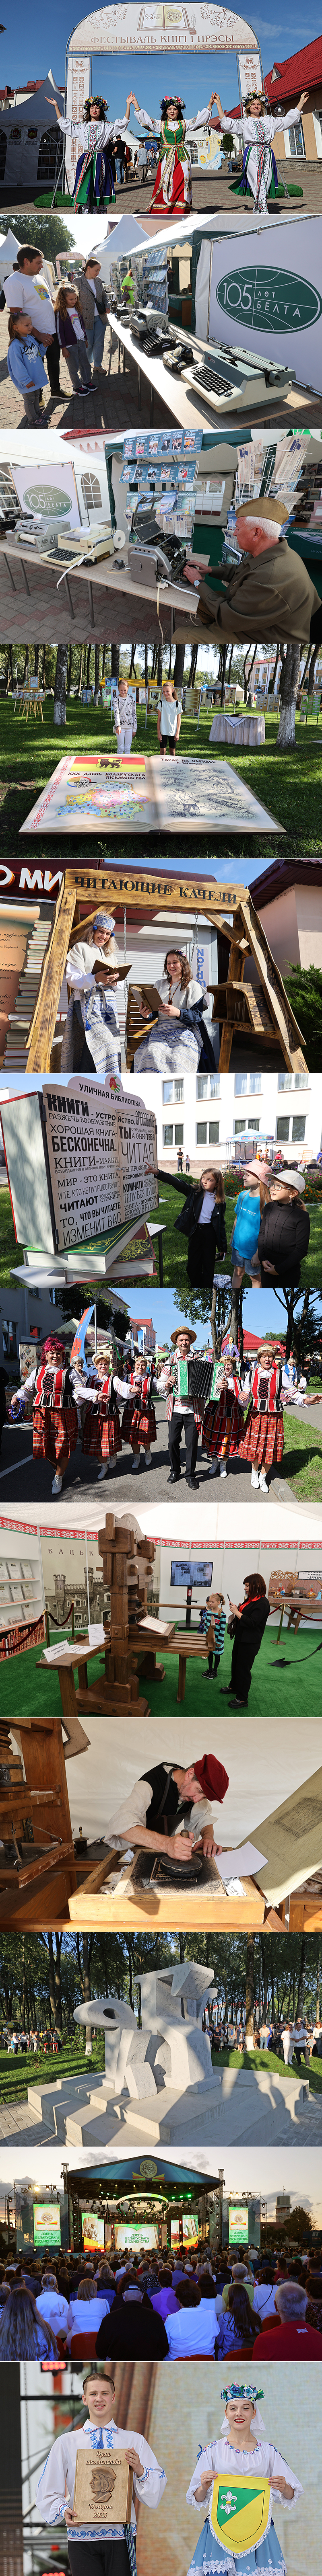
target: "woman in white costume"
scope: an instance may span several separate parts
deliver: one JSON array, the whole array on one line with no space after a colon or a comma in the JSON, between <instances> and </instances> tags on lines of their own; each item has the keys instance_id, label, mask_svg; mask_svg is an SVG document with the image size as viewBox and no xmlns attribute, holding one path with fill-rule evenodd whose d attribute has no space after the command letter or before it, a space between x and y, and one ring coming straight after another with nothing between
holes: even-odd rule
<instances>
[{"instance_id":1,"label":"woman in white costume","mask_svg":"<svg viewBox=\"0 0 322 2576\"><path fill-rule=\"evenodd\" d=\"M89 2409L86 2423L73 2429L67 2425L61 2437L56 2440L38 2480L36 2502L40 2517L46 2525L66 2524L68 2531L68 2552L71 2576L129 2576L129 2562L132 2576L136 2576L136 2523L135 2500L154 2509L158 2506L167 2482L164 2470L160 2468L154 2455L141 2433L120 2427L113 2417L114 2380L108 2365L105 2375L104 2365L93 2362L83 2374L84 2401ZM131 2522L127 2525L73 2526L73 2508L77 2453L78 2449L103 2452L124 2449L127 2460L134 2472Z\"/></svg>"},{"instance_id":2,"label":"woman in white costume","mask_svg":"<svg viewBox=\"0 0 322 2576\"><path fill-rule=\"evenodd\" d=\"M237 185L238 193L246 196L251 191L255 209L259 213L266 212L268 192L275 198L278 187L278 176L275 158L272 147L276 136L298 124L309 93L302 92L298 108L292 108L288 115L275 117L271 113L266 94L253 92L248 95L238 125L225 114L218 93L215 98L220 124L224 131L235 139L241 132L243 140L243 165L242 176Z\"/></svg>"},{"instance_id":3,"label":"woman in white costume","mask_svg":"<svg viewBox=\"0 0 322 2576\"><path fill-rule=\"evenodd\" d=\"M287 2576L285 2561L272 2518L274 2495L284 2508L293 2509L302 2490L300 2483L275 2445L266 2440L264 2423L258 2403L264 2391L251 2384L239 2383L234 2380L220 2391L226 2405L220 2438L213 2440L200 2452L187 2494L187 2500L197 2511L204 2505L206 2518L189 2570L191 2576L210 2576L234 2576L258 2576L258 2570L275 2570L277 2576ZM216 2535L210 2519L214 2478L219 2473L235 2481L237 2472L242 2477L269 2481L271 2490L268 2522L263 2540L234 2553L234 2517L231 2524L231 2547Z\"/></svg>"}]
</instances>

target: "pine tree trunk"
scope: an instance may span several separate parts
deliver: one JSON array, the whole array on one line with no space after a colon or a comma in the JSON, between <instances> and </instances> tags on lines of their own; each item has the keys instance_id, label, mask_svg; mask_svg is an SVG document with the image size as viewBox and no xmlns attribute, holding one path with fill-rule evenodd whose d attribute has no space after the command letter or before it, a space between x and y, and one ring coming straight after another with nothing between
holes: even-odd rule
<instances>
[{"instance_id":1,"label":"pine tree trunk","mask_svg":"<svg viewBox=\"0 0 322 2576\"><path fill-rule=\"evenodd\" d=\"M66 726L66 692L67 670L67 645L59 645L57 649L55 676L53 721L56 728L61 729Z\"/></svg>"},{"instance_id":2,"label":"pine tree trunk","mask_svg":"<svg viewBox=\"0 0 322 2576\"><path fill-rule=\"evenodd\" d=\"M280 716L277 740L278 750L293 751L295 744L295 723L296 701L300 670L301 648L299 644L287 643L285 658L281 680L280 695Z\"/></svg>"},{"instance_id":3,"label":"pine tree trunk","mask_svg":"<svg viewBox=\"0 0 322 2576\"><path fill-rule=\"evenodd\" d=\"M77 695L80 700L82 689L83 678L84 658L84 647L83 644L81 648L80 661L79 674Z\"/></svg>"},{"instance_id":4,"label":"pine tree trunk","mask_svg":"<svg viewBox=\"0 0 322 2576\"><path fill-rule=\"evenodd\" d=\"M174 671L173 678L174 688L182 686L184 677L185 643L178 642L176 645Z\"/></svg>"},{"instance_id":5,"label":"pine tree trunk","mask_svg":"<svg viewBox=\"0 0 322 2576\"><path fill-rule=\"evenodd\" d=\"M39 673L39 645L34 645L34 673L38 679Z\"/></svg>"},{"instance_id":6,"label":"pine tree trunk","mask_svg":"<svg viewBox=\"0 0 322 2576\"><path fill-rule=\"evenodd\" d=\"M106 656L106 642L103 646L102 665L102 679L104 680L105 676Z\"/></svg>"},{"instance_id":7,"label":"pine tree trunk","mask_svg":"<svg viewBox=\"0 0 322 2576\"><path fill-rule=\"evenodd\" d=\"M306 1936L303 1934L301 1942L301 1957L296 2010L296 2018L303 2015L305 1986L307 1950Z\"/></svg>"},{"instance_id":8,"label":"pine tree trunk","mask_svg":"<svg viewBox=\"0 0 322 2576\"><path fill-rule=\"evenodd\" d=\"M135 653L137 649L136 643L132 643L131 650L131 656L129 676L129 681L133 677L136 681L135 660Z\"/></svg>"},{"instance_id":9,"label":"pine tree trunk","mask_svg":"<svg viewBox=\"0 0 322 2576\"><path fill-rule=\"evenodd\" d=\"M162 642L160 642L158 647L157 658L157 683L158 687L162 688L163 664L163 653Z\"/></svg>"},{"instance_id":10,"label":"pine tree trunk","mask_svg":"<svg viewBox=\"0 0 322 2576\"><path fill-rule=\"evenodd\" d=\"M144 674L145 686L147 689L149 683L148 662L148 649L145 643L144 652Z\"/></svg>"},{"instance_id":11,"label":"pine tree trunk","mask_svg":"<svg viewBox=\"0 0 322 2576\"><path fill-rule=\"evenodd\" d=\"M67 695L69 698L71 691L71 682L72 660L72 645L70 641L68 654L67 675Z\"/></svg>"},{"instance_id":12,"label":"pine tree trunk","mask_svg":"<svg viewBox=\"0 0 322 2576\"><path fill-rule=\"evenodd\" d=\"M86 687L89 688L90 684L90 673L91 655L92 647L90 642L87 647L86 677Z\"/></svg>"},{"instance_id":13,"label":"pine tree trunk","mask_svg":"<svg viewBox=\"0 0 322 2576\"><path fill-rule=\"evenodd\" d=\"M95 658L94 681L94 706L97 707L100 701L100 691L99 687L100 673L100 649L99 644L95 644Z\"/></svg>"},{"instance_id":14,"label":"pine tree trunk","mask_svg":"<svg viewBox=\"0 0 322 2576\"><path fill-rule=\"evenodd\" d=\"M111 677L118 682L119 678L120 649L119 644L113 643L111 645Z\"/></svg>"},{"instance_id":15,"label":"pine tree trunk","mask_svg":"<svg viewBox=\"0 0 322 2576\"><path fill-rule=\"evenodd\" d=\"M43 655L42 678L42 686L45 691L46 677L46 644L44 644L43 649Z\"/></svg>"},{"instance_id":16,"label":"pine tree trunk","mask_svg":"<svg viewBox=\"0 0 322 2576\"><path fill-rule=\"evenodd\" d=\"M254 2009L255 1961L255 1933L247 1935L246 1983L246 2008L245 2033L246 2049L251 2050L253 2046L254 2020L253 2021Z\"/></svg>"},{"instance_id":17,"label":"pine tree trunk","mask_svg":"<svg viewBox=\"0 0 322 2576\"><path fill-rule=\"evenodd\" d=\"M197 644L193 644L191 650L191 657L189 675L187 684L189 688L193 687L195 680L197 667L198 653L199 648Z\"/></svg>"}]
</instances>

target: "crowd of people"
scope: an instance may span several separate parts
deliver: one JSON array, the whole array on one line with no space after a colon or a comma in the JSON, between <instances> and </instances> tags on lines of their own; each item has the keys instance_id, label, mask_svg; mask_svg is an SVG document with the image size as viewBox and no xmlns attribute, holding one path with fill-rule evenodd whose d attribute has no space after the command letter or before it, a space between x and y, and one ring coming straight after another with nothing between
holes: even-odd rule
<instances>
[{"instance_id":1,"label":"crowd of people","mask_svg":"<svg viewBox=\"0 0 322 2576\"><path fill-rule=\"evenodd\" d=\"M24 2358L80 2359L89 2349L100 2360L214 2358L223 2360L227 2353L249 2358L255 2350L263 2359L322 2360L322 2247L319 2239L314 2248L298 2254L267 2247L264 2254L240 2246L212 2253L208 2241L199 2249L177 2253L120 2255L48 2254L43 2260L32 2254L0 2265L0 2361Z\"/></svg>"},{"instance_id":2,"label":"crowd of people","mask_svg":"<svg viewBox=\"0 0 322 2576\"><path fill-rule=\"evenodd\" d=\"M123 1448L131 1448L133 1474L151 1465L151 1453L157 1442L156 1403L165 1397L168 1432L169 1484L178 1485L182 1471L182 1438L184 1446L186 1484L194 1491L198 1491L198 1446L209 1480L218 1474L224 1479L236 1462L250 1469L251 1489L267 1497L272 1471L282 1464L284 1441L284 1410L298 1400L295 1371L284 1364L282 1348L272 1342L259 1343L256 1358L242 1363L237 1346L224 1340L222 1351L222 1382L218 1397L215 1390L210 1400L184 1384L180 1363L188 1363L197 1341L196 1332L184 1324L172 1331L169 1355L152 1361L139 1352L132 1359L125 1350L120 1374L111 1342L101 1343L96 1354L72 1359L60 1336L51 1331L35 1355L35 1361L18 1389L7 1388L6 1409L8 1420L33 1414L33 1456L49 1462L53 1468L52 1493L56 1499L61 1495L63 1479L79 1439L83 1455L98 1462L98 1482L114 1474ZM316 1395L309 1393L302 1377L299 1392L301 1408L316 1402ZM252 1593L264 1598L267 1589L260 1575ZM268 1603L255 1622L262 1633L269 1610ZM242 1605L230 1604L229 1622L240 1617ZM205 1607L216 1610L216 1594ZM219 1640L219 1653L224 1643L224 1630ZM218 1669L216 1639L214 1671Z\"/></svg>"},{"instance_id":3,"label":"crowd of people","mask_svg":"<svg viewBox=\"0 0 322 2576\"><path fill-rule=\"evenodd\" d=\"M73 393L83 398L99 384L103 370L104 339L108 315L108 295L101 276L100 261L91 255L85 262L77 286L64 282L49 284L41 253L35 244L29 242L18 249L16 261L4 281L4 298L8 311L8 371L11 379L23 398L25 427L47 428L52 406L71 398L60 382L60 359L63 355Z\"/></svg>"}]
</instances>

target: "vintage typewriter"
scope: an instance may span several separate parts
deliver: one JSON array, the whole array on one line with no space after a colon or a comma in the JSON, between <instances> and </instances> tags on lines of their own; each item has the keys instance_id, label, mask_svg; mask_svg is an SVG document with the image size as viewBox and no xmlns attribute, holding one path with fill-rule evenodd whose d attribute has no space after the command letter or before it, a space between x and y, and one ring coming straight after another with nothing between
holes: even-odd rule
<instances>
[{"instance_id":1,"label":"vintage typewriter","mask_svg":"<svg viewBox=\"0 0 322 2576\"><path fill-rule=\"evenodd\" d=\"M176 1353L174 1364L174 1381L177 1397L183 1400L189 1397L196 1401L202 1411L206 1405L219 1401L225 1379L223 1362L215 1359L207 1360L197 1352L184 1359Z\"/></svg>"},{"instance_id":2,"label":"vintage typewriter","mask_svg":"<svg viewBox=\"0 0 322 2576\"><path fill-rule=\"evenodd\" d=\"M219 343L210 345L202 351L195 345L191 351L189 363L184 372L184 383L216 412L223 412L227 409L248 410L251 402L252 410L277 402L280 396L284 396L294 379L295 370L265 361L260 354L236 345L231 347Z\"/></svg>"}]
</instances>

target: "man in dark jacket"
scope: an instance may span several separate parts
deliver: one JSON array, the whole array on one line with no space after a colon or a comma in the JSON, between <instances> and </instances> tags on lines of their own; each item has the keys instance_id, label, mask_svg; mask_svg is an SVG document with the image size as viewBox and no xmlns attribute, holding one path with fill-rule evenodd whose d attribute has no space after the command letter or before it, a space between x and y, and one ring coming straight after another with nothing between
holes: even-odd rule
<instances>
[{"instance_id":1,"label":"man in dark jacket","mask_svg":"<svg viewBox=\"0 0 322 2576\"><path fill-rule=\"evenodd\" d=\"M231 1677L228 1692L235 1706L247 1706L253 1663L259 1651L266 1624L270 1614L270 1605L266 1592L266 1586L262 1576L253 1574L244 1578L245 1602L237 1605L230 1601L230 1618L228 1624L228 1633L232 1634L234 1639L232 1656Z\"/></svg>"},{"instance_id":2,"label":"man in dark jacket","mask_svg":"<svg viewBox=\"0 0 322 2576\"><path fill-rule=\"evenodd\" d=\"M270 1197L261 1217L257 1249L260 1266L262 1287L270 1277L289 1287L298 1286L300 1279L300 1265L308 1250L310 1234L310 1222L307 1210L301 1203L305 1189L305 1178L303 1173L291 1168L270 1180Z\"/></svg>"},{"instance_id":3,"label":"man in dark jacket","mask_svg":"<svg viewBox=\"0 0 322 2576\"><path fill-rule=\"evenodd\" d=\"M214 1271L217 1260L222 1261L227 1249L225 1218L225 1200L222 1174L217 1168L207 1167L201 1175L200 1182L192 1180L187 1176L180 1182L175 1174L162 1172L162 1182L167 1181L184 1196L184 1206L177 1219L175 1229L188 1237L188 1276L193 1286L213 1287Z\"/></svg>"},{"instance_id":4,"label":"man in dark jacket","mask_svg":"<svg viewBox=\"0 0 322 2576\"><path fill-rule=\"evenodd\" d=\"M99 2359L126 2360L161 2360L168 2355L168 2343L164 2322L159 2313L155 2311L146 2292L141 2291L134 2274L129 2274L117 2289L112 2311L102 2319L96 2340L96 2353Z\"/></svg>"},{"instance_id":5,"label":"man in dark jacket","mask_svg":"<svg viewBox=\"0 0 322 2576\"><path fill-rule=\"evenodd\" d=\"M80 308L86 337L87 351L90 362L94 365L95 374L99 374L102 370L104 347L104 337L107 320L107 297L100 271L100 262L93 256L87 260L78 288Z\"/></svg>"}]
</instances>

